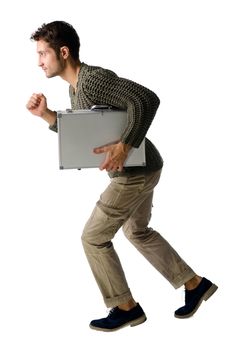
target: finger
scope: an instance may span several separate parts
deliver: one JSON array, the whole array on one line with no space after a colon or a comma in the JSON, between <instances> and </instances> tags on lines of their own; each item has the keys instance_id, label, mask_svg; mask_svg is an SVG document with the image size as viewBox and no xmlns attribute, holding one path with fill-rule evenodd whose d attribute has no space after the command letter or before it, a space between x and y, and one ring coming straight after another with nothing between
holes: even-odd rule
<instances>
[{"instance_id":1,"label":"finger","mask_svg":"<svg viewBox=\"0 0 232 350\"><path fill-rule=\"evenodd\" d=\"M32 109L36 107L35 103L31 101L29 101L26 106L27 109Z\"/></svg>"},{"instance_id":2,"label":"finger","mask_svg":"<svg viewBox=\"0 0 232 350\"><path fill-rule=\"evenodd\" d=\"M30 109L31 109L35 108L39 106L40 101L39 101L35 99L30 99L30 100L27 104L27 108Z\"/></svg>"},{"instance_id":3,"label":"finger","mask_svg":"<svg viewBox=\"0 0 232 350\"><path fill-rule=\"evenodd\" d=\"M93 149L93 152L96 154L106 153L108 151L106 147L97 147Z\"/></svg>"},{"instance_id":4,"label":"finger","mask_svg":"<svg viewBox=\"0 0 232 350\"><path fill-rule=\"evenodd\" d=\"M99 168L101 169L99 170L104 170L104 169L108 171L109 171L109 170L112 166L112 161L110 159L109 153L107 153L105 158L102 162Z\"/></svg>"},{"instance_id":5,"label":"finger","mask_svg":"<svg viewBox=\"0 0 232 350\"><path fill-rule=\"evenodd\" d=\"M40 98L40 99L45 96L41 93L34 93L33 92L32 97L36 98Z\"/></svg>"},{"instance_id":6,"label":"finger","mask_svg":"<svg viewBox=\"0 0 232 350\"><path fill-rule=\"evenodd\" d=\"M108 162L106 158L100 165L99 169L102 170L106 169L107 171L109 167L109 160Z\"/></svg>"},{"instance_id":7,"label":"finger","mask_svg":"<svg viewBox=\"0 0 232 350\"><path fill-rule=\"evenodd\" d=\"M121 165L119 165L116 170L120 172L122 172L123 168L123 166Z\"/></svg>"},{"instance_id":8,"label":"finger","mask_svg":"<svg viewBox=\"0 0 232 350\"><path fill-rule=\"evenodd\" d=\"M113 162L108 159L108 160L106 159L100 166L100 170L113 171L121 171L123 170L123 166L117 162Z\"/></svg>"},{"instance_id":9,"label":"finger","mask_svg":"<svg viewBox=\"0 0 232 350\"><path fill-rule=\"evenodd\" d=\"M123 169L123 168L122 164L118 163L115 163L113 167L112 166L112 171L117 171L121 172Z\"/></svg>"}]
</instances>

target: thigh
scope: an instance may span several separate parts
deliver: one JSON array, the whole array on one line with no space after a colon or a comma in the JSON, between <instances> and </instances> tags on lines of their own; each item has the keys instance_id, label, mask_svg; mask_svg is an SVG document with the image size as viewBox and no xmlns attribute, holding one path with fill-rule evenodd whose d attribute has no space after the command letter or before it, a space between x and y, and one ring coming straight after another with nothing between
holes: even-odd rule
<instances>
[{"instance_id":1,"label":"thigh","mask_svg":"<svg viewBox=\"0 0 232 350\"><path fill-rule=\"evenodd\" d=\"M82 236L82 239L94 244L102 244L110 241L129 216L136 201L144 186L145 176L142 175L129 178L127 177L123 177L113 178L110 183L102 194L84 228Z\"/></svg>"},{"instance_id":2,"label":"thigh","mask_svg":"<svg viewBox=\"0 0 232 350\"><path fill-rule=\"evenodd\" d=\"M124 177L119 177L113 178L110 184L100 197L100 200L96 203L103 211L107 215L116 218L124 220L128 218L144 201L146 199L153 194L154 187L158 184L160 177L162 171L158 171L148 174L139 175Z\"/></svg>"},{"instance_id":3,"label":"thigh","mask_svg":"<svg viewBox=\"0 0 232 350\"><path fill-rule=\"evenodd\" d=\"M98 202L97 201L97 206L108 216L115 219L124 221L134 211L136 206L138 205L138 201L142 199L144 187L146 180L146 175L135 175L137 176L121 177L112 178L111 182L104 192L102 193Z\"/></svg>"},{"instance_id":4,"label":"thigh","mask_svg":"<svg viewBox=\"0 0 232 350\"><path fill-rule=\"evenodd\" d=\"M146 230L148 225L151 218L152 208L153 195L155 186L158 184L161 175L161 171L159 171L146 176L145 186L144 187L143 194L138 202L138 204L131 213L127 220L123 226L123 230L126 235L142 232Z\"/></svg>"},{"instance_id":5,"label":"thigh","mask_svg":"<svg viewBox=\"0 0 232 350\"><path fill-rule=\"evenodd\" d=\"M125 177L117 177L112 179L110 183L102 194L84 228L83 236L94 242L98 242L99 243L111 240L119 229L128 219L132 214L138 212L137 208L142 207L142 203L147 199L146 206L148 206L148 198L152 196L154 186L158 183L160 174L159 172L149 175L140 175ZM145 212L145 205L143 208L143 212ZM146 209L149 213L150 216L150 210Z\"/></svg>"}]
</instances>

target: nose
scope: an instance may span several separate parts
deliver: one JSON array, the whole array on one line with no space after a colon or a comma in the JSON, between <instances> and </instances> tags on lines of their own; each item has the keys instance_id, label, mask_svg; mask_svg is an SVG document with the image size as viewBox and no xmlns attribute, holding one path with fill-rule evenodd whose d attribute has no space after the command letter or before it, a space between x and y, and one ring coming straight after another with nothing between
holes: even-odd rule
<instances>
[{"instance_id":1,"label":"nose","mask_svg":"<svg viewBox=\"0 0 232 350\"><path fill-rule=\"evenodd\" d=\"M40 57L38 60L38 66L41 67L43 66L43 63Z\"/></svg>"}]
</instances>

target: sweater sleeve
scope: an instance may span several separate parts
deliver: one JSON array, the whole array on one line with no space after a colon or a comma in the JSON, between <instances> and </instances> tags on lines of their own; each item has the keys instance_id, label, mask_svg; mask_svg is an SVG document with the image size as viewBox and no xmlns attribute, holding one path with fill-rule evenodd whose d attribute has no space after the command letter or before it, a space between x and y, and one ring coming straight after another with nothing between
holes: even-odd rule
<instances>
[{"instance_id":1,"label":"sweater sleeve","mask_svg":"<svg viewBox=\"0 0 232 350\"><path fill-rule=\"evenodd\" d=\"M129 144L137 149L143 140L151 124L160 103L159 99L155 93L141 85L127 79L118 77L113 71L100 68L85 77L82 87L86 96L97 104L104 104L127 110L127 124L121 136L121 141L126 144Z\"/></svg>"},{"instance_id":2,"label":"sweater sleeve","mask_svg":"<svg viewBox=\"0 0 232 350\"><path fill-rule=\"evenodd\" d=\"M58 132L57 117L56 120L54 124L53 125L49 125L49 128L51 131Z\"/></svg>"}]
</instances>

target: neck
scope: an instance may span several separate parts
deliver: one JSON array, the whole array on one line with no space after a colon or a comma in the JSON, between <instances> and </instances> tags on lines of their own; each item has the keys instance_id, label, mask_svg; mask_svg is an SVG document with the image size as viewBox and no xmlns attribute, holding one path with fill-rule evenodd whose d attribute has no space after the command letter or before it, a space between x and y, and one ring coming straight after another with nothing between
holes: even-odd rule
<instances>
[{"instance_id":1,"label":"neck","mask_svg":"<svg viewBox=\"0 0 232 350\"><path fill-rule=\"evenodd\" d=\"M60 75L60 77L66 81L75 89L78 81L78 76L80 71L81 63L79 60L75 65L73 64L74 65L69 64Z\"/></svg>"}]
</instances>

